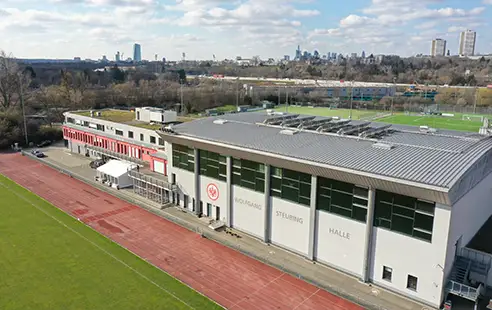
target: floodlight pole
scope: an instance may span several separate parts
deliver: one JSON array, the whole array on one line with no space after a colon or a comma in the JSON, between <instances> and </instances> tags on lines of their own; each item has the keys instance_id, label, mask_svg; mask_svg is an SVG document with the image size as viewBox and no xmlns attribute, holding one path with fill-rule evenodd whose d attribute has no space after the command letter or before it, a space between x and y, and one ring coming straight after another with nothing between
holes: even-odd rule
<instances>
[{"instance_id":1,"label":"floodlight pole","mask_svg":"<svg viewBox=\"0 0 492 310\"><path fill-rule=\"evenodd\" d=\"M478 98L478 87L475 87L475 96L474 101L473 114L476 114L477 96Z\"/></svg>"},{"instance_id":2,"label":"floodlight pole","mask_svg":"<svg viewBox=\"0 0 492 310\"><path fill-rule=\"evenodd\" d=\"M27 128L27 123L26 119L24 102L23 89L21 81L21 75L18 75L19 92L21 108L22 108L23 119L24 127L24 131L26 146L30 145L29 144Z\"/></svg>"},{"instance_id":3,"label":"floodlight pole","mask_svg":"<svg viewBox=\"0 0 492 310\"><path fill-rule=\"evenodd\" d=\"M349 119L352 120L352 116L353 100L353 81L351 81L350 84L351 84L350 87L351 85L350 92L350 106Z\"/></svg>"},{"instance_id":4,"label":"floodlight pole","mask_svg":"<svg viewBox=\"0 0 492 310\"><path fill-rule=\"evenodd\" d=\"M239 77L237 78L236 87L236 110L238 110L239 106Z\"/></svg>"},{"instance_id":5,"label":"floodlight pole","mask_svg":"<svg viewBox=\"0 0 492 310\"><path fill-rule=\"evenodd\" d=\"M288 89L286 85L286 112L288 112L289 103L288 99L289 101L289 98Z\"/></svg>"},{"instance_id":6,"label":"floodlight pole","mask_svg":"<svg viewBox=\"0 0 492 310\"><path fill-rule=\"evenodd\" d=\"M184 106L183 97L183 83L181 80L180 91L180 108L181 112L180 110L181 115L183 115Z\"/></svg>"}]
</instances>

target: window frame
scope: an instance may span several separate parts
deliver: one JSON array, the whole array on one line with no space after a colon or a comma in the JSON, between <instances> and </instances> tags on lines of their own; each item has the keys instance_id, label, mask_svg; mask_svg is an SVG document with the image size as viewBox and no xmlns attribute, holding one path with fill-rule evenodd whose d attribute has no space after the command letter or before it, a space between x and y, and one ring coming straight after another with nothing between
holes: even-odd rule
<instances>
[{"instance_id":1,"label":"window frame","mask_svg":"<svg viewBox=\"0 0 492 310\"><path fill-rule=\"evenodd\" d=\"M270 175L270 195L276 197L292 202L309 207L311 203L312 179L312 175L293 170L271 166ZM304 194L301 194L301 186L303 189ZM306 195L309 190L309 194L307 197Z\"/></svg>"},{"instance_id":2,"label":"window frame","mask_svg":"<svg viewBox=\"0 0 492 310\"><path fill-rule=\"evenodd\" d=\"M386 266L383 265L382 279L389 282L392 282L392 276L393 268Z\"/></svg>"},{"instance_id":3,"label":"window frame","mask_svg":"<svg viewBox=\"0 0 492 310\"><path fill-rule=\"evenodd\" d=\"M408 274L407 277L407 281L406 288L413 291L417 292L418 288L418 277L414 276L415 275Z\"/></svg>"}]
</instances>

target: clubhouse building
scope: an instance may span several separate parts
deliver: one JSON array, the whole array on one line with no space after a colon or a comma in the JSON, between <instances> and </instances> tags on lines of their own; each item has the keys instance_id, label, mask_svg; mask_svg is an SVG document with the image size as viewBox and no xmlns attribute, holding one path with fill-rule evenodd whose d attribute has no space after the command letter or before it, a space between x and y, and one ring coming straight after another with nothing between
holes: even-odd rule
<instances>
[{"instance_id":1,"label":"clubhouse building","mask_svg":"<svg viewBox=\"0 0 492 310\"><path fill-rule=\"evenodd\" d=\"M144 133L144 141L140 141L140 133L128 121L124 128L115 120L104 124L106 137L141 149L140 154L123 148L124 153L106 149L105 153L116 159L135 162L144 168L150 167L148 175L132 172L135 191L163 203L173 203L184 211L210 219L211 227L229 227L360 279L413 299L437 309L450 293L475 302L492 282L489 272L492 250L477 239L478 231L487 227L492 213L490 185L492 181L492 140L487 133L470 133L330 118L265 112L252 112L222 115L173 125L165 124L161 127ZM90 129L102 122L95 116L82 119L89 124L80 123L80 113L67 113L65 132L85 132L90 137L102 133ZM77 152L79 146L92 151L94 139L85 142L75 141L71 133L65 135L71 150ZM154 158L162 159L164 166L160 173L155 172Z\"/></svg>"}]
</instances>

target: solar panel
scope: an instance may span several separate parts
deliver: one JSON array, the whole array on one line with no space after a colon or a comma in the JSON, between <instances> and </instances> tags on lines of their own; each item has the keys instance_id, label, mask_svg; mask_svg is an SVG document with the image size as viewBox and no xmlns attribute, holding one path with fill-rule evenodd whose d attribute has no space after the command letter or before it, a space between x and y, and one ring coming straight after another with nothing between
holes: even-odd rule
<instances>
[{"instance_id":1,"label":"solar panel","mask_svg":"<svg viewBox=\"0 0 492 310\"><path fill-rule=\"evenodd\" d=\"M339 129L345 126L350 123L350 120L342 120L344 121L339 121L334 123L330 123L325 125L323 125L318 128L317 127L317 131L322 132L328 132Z\"/></svg>"},{"instance_id":2,"label":"solar panel","mask_svg":"<svg viewBox=\"0 0 492 310\"><path fill-rule=\"evenodd\" d=\"M319 128L319 127L328 123L332 122L332 117L324 119L316 120L314 120L314 119L310 121L304 122L303 123L299 125L298 129L314 129Z\"/></svg>"},{"instance_id":3,"label":"solar panel","mask_svg":"<svg viewBox=\"0 0 492 310\"><path fill-rule=\"evenodd\" d=\"M378 136L387 132L392 125L386 125L384 126L375 128L371 128L364 131L359 134L359 137L364 138L370 138Z\"/></svg>"},{"instance_id":4,"label":"solar panel","mask_svg":"<svg viewBox=\"0 0 492 310\"><path fill-rule=\"evenodd\" d=\"M282 126L295 127L297 127L306 121L310 121L316 118L316 116L302 116L304 117L300 117L293 119L286 120L281 123Z\"/></svg>"},{"instance_id":5,"label":"solar panel","mask_svg":"<svg viewBox=\"0 0 492 310\"><path fill-rule=\"evenodd\" d=\"M264 124L273 125L277 125L282 123L283 121L296 118L300 115L298 114L293 114L291 115L286 115L274 117L268 118L263 121Z\"/></svg>"},{"instance_id":6,"label":"solar panel","mask_svg":"<svg viewBox=\"0 0 492 310\"><path fill-rule=\"evenodd\" d=\"M337 134L342 135L349 135L353 133L357 133L366 129L370 124L370 122L366 122L356 125L354 125L349 127L341 128L337 133Z\"/></svg>"}]
</instances>

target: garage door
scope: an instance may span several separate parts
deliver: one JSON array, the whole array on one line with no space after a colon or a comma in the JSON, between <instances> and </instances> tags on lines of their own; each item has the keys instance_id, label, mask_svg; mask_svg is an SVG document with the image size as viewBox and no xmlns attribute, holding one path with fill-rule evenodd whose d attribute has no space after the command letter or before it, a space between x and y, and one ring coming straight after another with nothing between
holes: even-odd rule
<instances>
[{"instance_id":1,"label":"garage door","mask_svg":"<svg viewBox=\"0 0 492 310\"><path fill-rule=\"evenodd\" d=\"M165 166L166 165L162 162L155 160L153 161L154 165L154 171L159 173L164 174Z\"/></svg>"}]
</instances>

